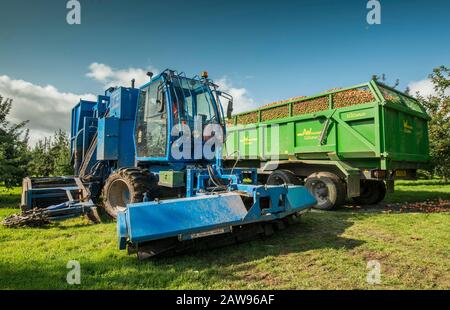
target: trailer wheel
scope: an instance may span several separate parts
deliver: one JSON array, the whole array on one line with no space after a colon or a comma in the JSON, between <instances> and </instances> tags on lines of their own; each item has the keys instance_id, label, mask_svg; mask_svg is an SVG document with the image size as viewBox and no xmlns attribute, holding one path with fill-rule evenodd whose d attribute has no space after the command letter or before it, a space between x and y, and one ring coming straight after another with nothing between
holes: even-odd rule
<instances>
[{"instance_id":1,"label":"trailer wheel","mask_svg":"<svg viewBox=\"0 0 450 310\"><path fill-rule=\"evenodd\" d=\"M266 183L269 185L281 185L286 184L299 185L302 183L301 182L295 174L288 170L274 170L269 176Z\"/></svg>"},{"instance_id":2,"label":"trailer wheel","mask_svg":"<svg viewBox=\"0 0 450 310\"><path fill-rule=\"evenodd\" d=\"M385 182L384 181L380 181L379 184L379 194L377 200L375 202L376 204L384 200L387 191Z\"/></svg>"},{"instance_id":3,"label":"trailer wheel","mask_svg":"<svg viewBox=\"0 0 450 310\"><path fill-rule=\"evenodd\" d=\"M353 200L357 203L363 205L373 205L381 202L384 198L386 194L386 186L383 181L371 180L361 180L361 191L359 197L354 197Z\"/></svg>"},{"instance_id":4,"label":"trailer wheel","mask_svg":"<svg viewBox=\"0 0 450 310\"><path fill-rule=\"evenodd\" d=\"M305 186L316 199L317 203L313 208L324 210L329 210L335 207L344 203L346 196L345 185L338 176L332 173L326 172L320 172L318 173L314 173L307 177L305 184Z\"/></svg>"},{"instance_id":5,"label":"trailer wheel","mask_svg":"<svg viewBox=\"0 0 450 310\"><path fill-rule=\"evenodd\" d=\"M156 177L147 170L136 168L123 168L110 175L104 185L102 194L103 200L103 206L108 215L115 219L117 216L118 211L124 211L128 203L142 202L142 201L146 192L148 198L151 200L157 197L157 184Z\"/></svg>"}]
</instances>

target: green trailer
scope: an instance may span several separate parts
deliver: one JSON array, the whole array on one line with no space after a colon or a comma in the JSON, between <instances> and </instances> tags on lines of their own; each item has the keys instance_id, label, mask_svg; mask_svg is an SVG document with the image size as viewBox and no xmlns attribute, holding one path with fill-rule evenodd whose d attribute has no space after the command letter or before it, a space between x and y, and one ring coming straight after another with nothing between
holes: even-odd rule
<instances>
[{"instance_id":1,"label":"green trailer","mask_svg":"<svg viewBox=\"0 0 450 310\"><path fill-rule=\"evenodd\" d=\"M374 204L382 201L387 191L393 191L394 179L414 179L418 168L426 168L429 156L428 126L429 116L417 100L394 89L374 81L342 89L336 89L314 96L293 99L265 106L256 110L238 114L229 119L224 158L227 164L242 167L257 167L261 181L268 184L291 183L299 183L304 182L319 202L317 208L329 209L344 202L348 197L361 204Z\"/></svg>"}]
</instances>

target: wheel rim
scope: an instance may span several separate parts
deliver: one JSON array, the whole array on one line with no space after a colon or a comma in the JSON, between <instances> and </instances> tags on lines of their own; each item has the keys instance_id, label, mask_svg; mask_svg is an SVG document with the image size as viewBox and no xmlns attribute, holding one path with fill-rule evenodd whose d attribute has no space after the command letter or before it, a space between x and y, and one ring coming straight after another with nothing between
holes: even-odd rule
<instances>
[{"instance_id":1,"label":"wheel rim","mask_svg":"<svg viewBox=\"0 0 450 310\"><path fill-rule=\"evenodd\" d=\"M328 196L329 194L327 185L323 182L321 181L317 181L312 184L311 190L313 194L318 202L318 205L321 205L327 202L328 200Z\"/></svg>"},{"instance_id":2,"label":"wheel rim","mask_svg":"<svg viewBox=\"0 0 450 310\"><path fill-rule=\"evenodd\" d=\"M130 192L128 187L126 183L122 180L118 179L119 180L115 180L111 183L110 188L108 194L108 200L111 206L116 209L120 211L122 211L126 209L126 205L130 202Z\"/></svg>"}]
</instances>

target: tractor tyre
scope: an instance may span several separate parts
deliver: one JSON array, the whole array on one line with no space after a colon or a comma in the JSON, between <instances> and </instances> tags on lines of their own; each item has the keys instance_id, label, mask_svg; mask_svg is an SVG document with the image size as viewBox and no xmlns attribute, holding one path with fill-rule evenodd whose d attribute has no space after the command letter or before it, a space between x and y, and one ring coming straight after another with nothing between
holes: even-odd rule
<instances>
[{"instance_id":1,"label":"tractor tyre","mask_svg":"<svg viewBox=\"0 0 450 310\"><path fill-rule=\"evenodd\" d=\"M158 192L157 178L152 173L145 169L135 168L122 168L110 175L106 181L102 191L103 207L110 217L116 219L118 211L122 211L126 210L126 204L133 203L142 202L146 193L148 199L152 200L159 197Z\"/></svg>"},{"instance_id":2,"label":"tractor tyre","mask_svg":"<svg viewBox=\"0 0 450 310\"><path fill-rule=\"evenodd\" d=\"M307 177L305 184L305 186L309 191L317 200L317 204L312 208L323 210L329 210L344 203L346 198L346 190L345 183L336 175L332 173L326 172L321 172L317 173L314 173Z\"/></svg>"},{"instance_id":3,"label":"tractor tyre","mask_svg":"<svg viewBox=\"0 0 450 310\"><path fill-rule=\"evenodd\" d=\"M267 185L281 185L285 184L296 185L301 185L301 182L296 175L292 172L288 170L274 170L269 176L267 180Z\"/></svg>"},{"instance_id":4,"label":"tractor tyre","mask_svg":"<svg viewBox=\"0 0 450 310\"><path fill-rule=\"evenodd\" d=\"M357 203L363 205L373 205L378 203L382 201L386 194L386 186L384 181L372 180L361 180L360 197L354 197L353 200Z\"/></svg>"}]
</instances>

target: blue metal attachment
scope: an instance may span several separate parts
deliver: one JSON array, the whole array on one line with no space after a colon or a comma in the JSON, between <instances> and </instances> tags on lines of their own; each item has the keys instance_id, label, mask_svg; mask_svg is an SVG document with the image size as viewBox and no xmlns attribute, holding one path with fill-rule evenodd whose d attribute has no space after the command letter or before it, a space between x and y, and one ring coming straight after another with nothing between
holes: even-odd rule
<instances>
[{"instance_id":1,"label":"blue metal attachment","mask_svg":"<svg viewBox=\"0 0 450 310\"><path fill-rule=\"evenodd\" d=\"M99 220L96 210L96 206L90 198L90 192L78 178L74 177L53 177L51 178L25 178L23 184L24 189L22 196L22 220L25 221L28 216L39 213L47 219L51 221L56 220L62 220L75 217L82 215L88 215L93 221L98 222Z\"/></svg>"},{"instance_id":2,"label":"blue metal attachment","mask_svg":"<svg viewBox=\"0 0 450 310\"><path fill-rule=\"evenodd\" d=\"M137 244L163 238L178 237L179 241L230 232L234 226L243 225L258 222L264 222L282 218L308 209L314 205L316 201L303 186L270 186L238 185L236 191L218 194L199 195L190 198L148 202L130 204L126 210L118 215L117 227L119 238L119 249L125 249L127 244Z\"/></svg>"},{"instance_id":3,"label":"blue metal attachment","mask_svg":"<svg viewBox=\"0 0 450 310\"><path fill-rule=\"evenodd\" d=\"M99 162L110 160L117 161L119 167L133 166L135 161L134 142L133 138L136 109L139 91L135 88L118 87L108 89L105 94L98 96L97 102L86 101L82 100L72 109L71 138L71 152L74 163L75 174L82 176L87 173Z\"/></svg>"},{"instance_id":4,"label":"blue metal attachment","mask_svg":"<svg viewBox=\"0 0 450 310\"><path fill-rule=\"evenodd\" d=\"M80 180L74 177L50 177L48 178L25 178L23 181L23 188L21 204L23 210L29 210L35 208L43 208L54 205L71 201L81 200L83 196L87 196L86 192L84 185L80 181Z\"/></svg>"}]
</instances>

